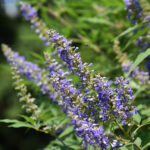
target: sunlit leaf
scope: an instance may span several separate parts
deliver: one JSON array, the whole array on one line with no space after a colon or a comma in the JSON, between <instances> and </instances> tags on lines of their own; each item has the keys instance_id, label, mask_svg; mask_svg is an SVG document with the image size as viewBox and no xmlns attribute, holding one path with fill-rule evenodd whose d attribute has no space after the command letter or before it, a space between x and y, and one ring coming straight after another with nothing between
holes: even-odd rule
<instances>
[{"instance_id":1,"label":"sunlit leaf","mask_svg":"<svg viewBox=\"0 0 150 150\"><path fill-rule=\"evenodd\" d=\"M137 137L135 141L133 142L140 146L142 141L140 138L141 137Z\"/></svg>"},{"instance_id":2,"label":"sunlit leaf","mask_svg":"<svg viewBox=\"0 0 150 150\"><path fill-rule=\"evenodd\" d=\"M150 28L150 27L147 27L143 29L144 30L139 31L134 35L133 35L129 41L127 43L123 49L123 51L129 47L133 42L135 40L139 38L137 37L139 37L146 33Z\"/></svg>"},{"instance_id":3,"label":"sunlit leaf","mask_svg":"<svg viewBox=\"0 0 150 150\"><path fill-rule=\"evenodd\" d=\"M11 123L11 124L7 126L15 128L26 127L30 128L34 127L30 124L25 122L12 119L13 120L9 119L3 119L5 120L0 120L0 122L7 123Z\"/></svg>"},{"instance_id":4,"label":"sunlit leaf","mask_svg":"<svg viewBox=\"0 0 150 150\"><path fill-rule=\"evenodd\" d=\"M74 126L70 126L62 132L59 136L59 138L62 138L69 134L74 130Z\"/></svg>"},{"instance_id":5,"label":"sunlit leaf","mask_svg":"<svg viewBox=\"0 0 150 150\"><path fill-rule=\"evenodd\" d=\"M138 112L136 115L134 112L133 116L134 120L138 123L142 122L141 121L141 117Z\"/></svg>"},{"instance_id":6,"label":"sunlit leaf","mask_svg":"<svg viewBox=\"0 0 150 150\"><path fill-rule=\"evenodd\" d=\"M150 55L150 48L146 50L146 51L139 54L131 67L128 73L127 74L127 78L129 75L133 70L135 68L148 56Z\"/></svg>"}]
</instances>

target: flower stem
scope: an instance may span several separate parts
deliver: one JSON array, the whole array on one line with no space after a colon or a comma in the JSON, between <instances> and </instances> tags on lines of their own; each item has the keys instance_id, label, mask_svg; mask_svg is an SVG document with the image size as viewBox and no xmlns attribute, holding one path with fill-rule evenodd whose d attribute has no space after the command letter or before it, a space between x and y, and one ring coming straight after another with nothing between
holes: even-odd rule
<instances>
[{"instance_id":1,"label":"flower stem","mask_svg":"<svg viewBox=\"0 0 150 150\"><path fill-rule=\"evenodd\" d=\"M134 138L130 137L124 129L125 128L121 128L123 127L117 122L119 121L115 120L116 123L120 129L129 140L130 138L130 141L134 144L132 145L137 146L135 147L139 150L143 150L140 146L135 143L133 143L133 139Z\"/></svg>"}]
</instances>

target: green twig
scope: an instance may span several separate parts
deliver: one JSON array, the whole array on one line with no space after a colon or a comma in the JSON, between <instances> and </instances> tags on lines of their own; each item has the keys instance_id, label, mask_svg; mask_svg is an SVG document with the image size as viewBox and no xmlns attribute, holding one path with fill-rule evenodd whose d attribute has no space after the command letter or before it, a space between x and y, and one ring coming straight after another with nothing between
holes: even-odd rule
<instances>
[{"instance_id":1,"label":"green twig","mask_svg":"<svg viewBox=\"0 0 150 150\"><path fill-rule=\"evenodd\" d=\"M135 147L136 146L137 149L139 150L143 150L140 146L135 143L133 143L133 139L131 135L131 138L124 129L125 128L121 128L123 127L117 122L119 121L115 120L116 123L120 129L124 134L132 143Z\"/></svg>"}]
</instances>

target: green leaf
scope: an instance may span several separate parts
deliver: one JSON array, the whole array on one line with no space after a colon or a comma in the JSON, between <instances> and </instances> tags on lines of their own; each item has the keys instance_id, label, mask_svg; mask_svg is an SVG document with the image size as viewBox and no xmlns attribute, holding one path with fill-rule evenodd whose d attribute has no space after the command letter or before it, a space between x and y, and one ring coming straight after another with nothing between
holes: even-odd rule
<instances>
[{"instance_id":1,"label":"green leaf","mask_svg":"<svg viewBox=\"0 0 150 150\"><path fill-rule=\"evenodd\" d=\"M141 94L142 91L146 91L144 90L149 86L144 86L144 84L141 88L141 86L136 89L139 89L135 92L134 97L136 97L140 94ZM131 85L131 87L132 87L132 86ZM139 110L139 109L138 108L138 110Z\"/></svg>"},{"instance_id":2,"label":"green leaf","mask_svg":"<svg viewBox=\"0 0 150 150\"><path fill-rule=\"evenodd\" d=\"M124 31L119 35L116 37L115 38L115 39L119 39L121 37L125 35L138 28L139 26L140 25L136 25L132 27L131 27Z\"/></svg>"},{"instance_id":3,"label":"green leaf","mask_svg":"<svg viewBox=\"0 0 150 150\"><path fill-rule=\"evenodd\" d=\"M134 150L135 150L134 145L132 143L131 149Z\"/></svg>"},{"instance_id":4,"label":"green leaf","mask_svg":"<svg viewBox=\"0 0 150 150\"><path fill-rule=\"evenodd\" d=\"M111 8L107 9L103 12L100 14L98 15L101 17L105 17L113 13L117 13L116 12L118 13L124 9L125 8L120 6L112 9Z\"/></svg>"},{"instance_id":5,"label":"green leaf","mask_svg":"<svg viewBox=\"0 0 150 150\"><path fill-rule=\"evenodd\" d=\"M14 123L18 122L18 120L12 119L4 119L0 120L0 122L7 123Z\"/></svg>"},{"instance_id":6,"label":"green leaf","mask_svg":"<svg viewBox=\"0 0 150 150\"><path fill-rule=\"evenodd\" d=\"M135 68L149 55L150 55L150 48L148 49L144 52L139 54L136 59L134 63L127 74L127 78L129 75L133 70Z\"/></svg>"},{"instance_id":7,"label":"green leaf","mask_svg":"<svg viewBox=\"0 0 150 150\"><path fill-rule=\"evenodd\" d=\"M28 124L29 123L21 122L22 121L15 123L8 126L9 127L17 128L24 127L33 128L32 125Z\"/></svg>"},{"instance_id":8,"label":"green leaf","mask_svg":"<svg viewBox=\"0 0 150 150\"><path fill-rule=\"evenodd\" d=\"M36 53L32 51L33 52L30 52L32 56L33 56L39 60L44 61L44 57L43 57L39 54Z\"/></svg>"},{"instance_id":9,"label":"green leaf","mask_svg":"<svg viewBox=\"0 0 150 150\"><path fill-rule=\"evenodd\" d=\"M141 117L138 112L136 115L134 112L133 116L134 120L138 123L140 123L141 119Z\"/></svg>"},{"instance_id":10,"label":"green leaf","mask_svg":"<svg viewBox=\"0 0 150 150\"><path fill-rule=\"evenodd\" d=\"M135 40L139 37L146 33L150 28L150 27L147 27L142 30L138 32L136 32L138 33L132 36L132 37L128 42L123 49L123 52L126 48L130 47L128 46L131 45L133 42Z\"/></svg>"},{"instance_id":11,"label":"green leaf","mask_svg":"<svg viewBox=\"0 0 150 150\"><path fill-rule=\"evenodd\" d=\"M124 31L116 37L114 38L117 39L118 39L123 36L129 33L138 28L142 27L145 23L140 23L142 24L138 24L132 27L131 27Z\"/></svg>"},{"instance_id":12,"label":"green leaf","mask_svg":"<svg viewBox=\"0 0 150 150\"><path fill-rule=\"evenodd\" d=\"M150 117L142 121L142 125L146 125L150 124Z\"/></svg>"},{"instance_id":13,"label":"green leaf","mask_svg":"<svg viewBox=\"0 0 150 150\"><path fill-rule=\"evenodd\" d=\"M148 148L150 148L150 142L148 143L144 146L141 148L144 150Z\"/></svg>"},{"instance_id":14,"label":"green leaf","mask_svg":"<svg viewBox=\"0 0 150 150\"><path fill-rule=\"evenodd\" d=\"M108 25L112 25L112 23L111 22L107 20L102 18L98 18L94 17L95 18L83 18L80 20L85 21L92 23L103 24Z\"/></svg>"},{"instance_id":15,"label":"green leaf","mask_svg":"<svg viewBox=\"0 0 150 150\"><path fill-rule=\"evenodd\" d=\"M80 143L81 143L83 139L80 137L76 136L77 141Z\"/></svg>"},{"instance_id":16,"label":"green leaf","mask_svg":"<svg viewBox=\"0 0 150 150\"><path fill-rule=\"evenodd\" d=\"M138 85L136 81L132 80L130 82L131 87L137 90L139 90L141 86L139 84ZM125 76L126 76L126 75L125 74Z\"/></svg>"},{"instance_id":17,"label":"green leaf","mask_svg":"<svg viewBox=\"0 0 150 150\"><path fill-rule=\"evenodd\" d=\"M121 150L129 150L124 146L119 149Z\"/></svg>"},{"instance_id":18,"label":"green leaf","mask_svg":"<svg viewBox=\"0 0 150 150\"><path fill-rule=\"evenodd\" d=\"M141 114L146 116L150 116L150 108L144 110L143 111L142 109Z\"/></svg>"},{"instance_id":19,"label":"green leaf","mask_svg":"<svg viewBox=\"0 0 150 150\"><path fill-rule=\"evenodd\" d=\"M23 115L18 115L27 121L28 122L32 124L33 125L34 124L34 120L30 117Z\"/></svg>"},{"instance_id":20,"label":"green leaf","mask_svg":"<svg viewBox=\"0 0 150 150\"><path fill-rule=\"evenodd\" d=\"M65 144L66 145L71 148L76 149L80 149L80 146L77 140L73 139L73 136L68 136L70 137L65 138L64 142Z\"/></svg>"},{"instance_id":21,"label":"green leaf","mask_svg":"<svg viewBox=\"0 0 150 150\"><path fill-rule=\"evenodd\" d=\"M138 109L138 111L143 109L145 106L143 104L139 104L136 108Z\"/></svg>"},{"instance_id":22,"label":"green leaf","mask_svg":"<svg viewBox=\"0 0 150 150\"><path fill-rule=\"evenodd\" d=\"M139 137L137 137L134 143L135 143L140 146L142 141Z\"/></svg>"},{"instance_id":23,"label":"green leaf","mask_svg":"<svg viewBox=\"0 0 150 150\"><path fill-rule=\"evenodd\" d=\"M90 150L95 150L93 146L90 145L89 144L87 149Z\"/></svg>"},{"instance_id":24,"label":"green leaf","mask_svg":"<svg viewBox=\"0 0 150 150\"><path fill-rule=\"evenodd\" d=\"M24 127L33 128L33 126L28 123L22 121L11 119L2 119L4 120L0 120L0 122L7 123L11 123L11 124L7 126L11 127L16 128Z\"/></svg>"},{"instance_id":25,"label":"green leaf","mask_svg":"<svg viewBox=\"0 0 150 150\"><path fill-rule=\"evenodd\" d=\"M52 146L51 144L47 146L42 150L60 150L62 149L58 146Z\"/></svg>"},{"instance_id":26,"label":"green leaf","mask_svg":"<svg viewBox=\"0 0 150 150\"><path fill-rule=\"evenodd\" d=\"M52 140L51 144L56 144L60 146L63 146L63 143L57 139L53 141Z\"/></svg>"},{"instance_id":27,"label":"green leaf","mask_svg":"<svg viewBox=\"0 0 150 150\"><path fill-rule=\"evenodd\" d=\"M59 138L63 138L65 136L69 134L74 130L74 126L70 126L62 132L59 136Z\"/></svg>"}]
</instances>

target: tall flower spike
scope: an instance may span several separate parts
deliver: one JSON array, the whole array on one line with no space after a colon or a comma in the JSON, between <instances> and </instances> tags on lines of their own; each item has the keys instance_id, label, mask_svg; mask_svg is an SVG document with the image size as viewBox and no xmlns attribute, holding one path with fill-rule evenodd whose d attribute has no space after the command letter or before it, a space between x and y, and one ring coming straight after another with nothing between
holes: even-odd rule
<instances>
[{"instance_id":1,"label":"tall flower spike","mask_svg":"<svg viewBox=\"0 0 150 150\"><path fill-rule=\"evenodd\" d=\"M112 108L116 108L115 102L114 104L112 100L116 101L116 99L114 96L115 92L114 90L110 88L110 82L106 80L99 75L94 75L91 73L93 72L88 70L89 65L87 63L83 64L80 57L80 53L76 53L76 48L70 46L71 42L67 40L64 36L60 35L55 31L50 29L49 34L50 38L50 42L55 44L59 55L62 60L67 63L68 67L69 70L76 74L80 78L82 89L84 88L84 89L86 93L84 99L81 103L86 103L89 109L83 105L79 104L81 108L85 110L84 111L92 116L94 121L99 120L99 117L94 118L96 117L93 116L97 116L97 113L100 112L98 116L102 117L102 121L106 121L112 118L109 115L110 111L114 116L124 117L120 115L115 115L116 111L114 110L115 112L111 111L113 110ZM127 97L126 102L130 103L131 99L132 98ZM88 94L89 91L92 90L94 94ZM132 107L128 107L128 111L132 111ZM126 87L127 84L122 85ZM127 117L126 115L126 119L127 121ZM124 90L126 89L125 87ZM90 110L92 111L87 111Z\"/></svg>"},{"instance_id":2,"label":"tall flower spike","mask_svg":"<svg viewBox=\"0 0 150 150\"><path fill-rule=\"evenodd\" d=\"M30 93L27 92L27 88L26 87L23 83L19 73L17 70L17 69L13 63L11 65L12 73L12 77L14 81L15 89L19 91L18 96L19 94L20 100L20 102L24 102L23 106L22 106L26 111L27 112L31 114L31 118L34 118L32 119L37 120L39 116L40 110L36 104L34 104L35 98L32 98ZM10 61L14 60L13 59L10 55Z\"/></svg>"},{"instance_id":3,"label":"tall flower spike","mask_svg":"<svg viewBox=\"0 0 150 150\"><path fill-rule=\"evenodd\" d=\"M143 2L145 4L143 8L141 6L139 2L139 0L124 0L127 8L126 9L128 13L128 19L134 24L136 24L145 23L144 27L143 27L138 30L142 30L147 27L150 27L150 13L147 13L147 10L145 10L145 6L147 3L147 5L149 4L144 1L146 0L142 0L141 3ZM150 28L144 35L140 36L137 40L137 46L139 46L140 47L142 51L148 49L146 48L150 48ZM146 59L146 63L145 64L148 71L150 72L150 57L149 55ZM137 32L137 30L134 31Z\"/></svg>"},{"instance_id":4,"label":"tall flower spike","mask_svg":"<svg viewBox=\"0 0 150 150\"><path fill-rule=\"evenodd\" d=\"M40 38L42 38L48 47L50 42L53 43L53 48L57 48L57 52L59 53L62 60L66 62L68 65L69 70L73 71L73 73L76 69L76 73L80 78L83 81L88 78L89 71L87 72L85 72L88 65L87 63L83 64L82 63L80 60L76 60L70 61L74 58L78 59L80 55L79 53L74 56L73 55L71 52L70 55L66 54L65 54L66 52L64 51L65 49L68 50L71 48L72 49L74 49L70 47L70 46L72 42L67 40L64 36L60 36L56 31L52 30L49 31L49 36L48 35L47 33L48 31L47 27L46 27L44 22L39 19L37 15L37 11L33 8L32 8L30 4L22 3L21 1L20 6L20 8L24 17L31 22L33 28L35 28L36 34L37 32L40 36ZM78 65L77 67L71 65L75 62L77 66ZM86 87L85 83L82 83L82 86ZM58 41L59 41L59 43L55 42ZM77 65L76 61L77 62L79 63ZM75 49L77 49L76 47ZM68 57L66 56L68 55ZM50 36L50 39L49 37Z\"/></svg>"},{"instance_id":5,"label":"tall flower spike","mask_svg":"<svg viewBox=\"0 0 150 150\"><path fill-rule=\"evenodd\" d=\"M150 26L150 16L149 16L145 14L144 15L143 9L140 4L138 0L125 0L126 8L127 6L126 10L128 11L128 19L134 24L146 23L146 26L144 27L149 26ZM141 48L145 50L146 49L149 47L150 47L150 41L149 43L150 35L150 30L148 30L147 33L142 36L139 37L137 41L137 45L141 47ZM139 29L141 30L144 28Z\"/></svg>"},{"instance_id":6,"label":"tall flower spike","mask_svg":"<svg viewBox=\"0 0 150 150\"><path fill-rule=\"evenodd\" d=\"M35 31L38 35L39 33L40 40L41 38L44 42L45 46L49 46L49 38L47 34L48 29L43 21L39 19L39 17L37 15L37 10L33 8L32 7L30 4L25 3L21 2L20 5L20 9L22 13L22 14L25 18L25 19L30 21L32 25L31 26L32 29L35 29Z\"/></svg>"},{"instance_id":7,"label":"tall flower spike","mask_svg":"<svg viewBox=\"0 0 150 150\"><path fill-rule=\"evenodd\" d=\"M50 72L49 76L52 84L55 89L56 90L60 92L63 99L62 107L63 106L65 110L65 112L71 120L71 122L74 126L75 124L75 129L77 133L77 135L83 138L84 140L83 144L85 145L83 146L91 145L100 147L106 149L110 142L112 147L112 148L120 146L120 143L116 140L114 140L114 137L104 133L104 129L98 124L91 122L91 120L87 113L81 110L83 105L82 101L83 101L82 94L78 94L77 89L73 87L73 86L70 81L70 80L65 78L65 74L62 70L57 67L57 64L55 60L53 59L51 59L50 55L46 52L45 51L45 56L47 67ZM75 104L77 99L80 103L81 101L80 106Z\"/></svg>"},{"instance_id":8,"label":"tall flower spike","mask_svg":"<svg viewBox=\"0 0 150 150\"><path fill-rule=\"evenodd\" d=\"M141 2L141 5L143 9L143 12L146 15L147 21L149 19L148 25L150 27L150 6L147 0L142 0L140 1ZM148 46L146 46L148 48L150 47L150 42L149 41L150 41L150 30L149 29L145 40L146 40L146 43L144 45L148 45ZM150 72L150 56L149 56L146 58L146 62L145 62L146 67L149 72ZM146 43L149 43L149 44L146 44Z\"/></svg>"},{"instance_id":9,"label":"tall flower spike","mask_svg":"<svg viewBox=\"0 0 150 150\"><path fill-rule=\"evenodd\" d=\"M22 106L26 111L27 112L31 114L31 118L35 120L37 120L39 116L40 110L36 104L34 104L35 98L32 98L30 93L27 92L27 88L26 87L22 82L22 80L19 74L19 73L14 66L10 67L12 68L12 73L13 77L12 78L16 81L14 82L15 88L16 90L21 91L18 94L20 98L20 102L24 102L24 104Z\"/></svg>"},{"instance_id":10,"label":"tall flower spike","mask_svg":"<svg viewBox=\"0 0 150 150\"><path fill-rule=\"evenodd\" d=\"M84 100L79 103L78 104L80 108L84 109L85 112L89 114L89 113L93 116L93 120L97 122L96 120L97 120L94 116L94 114L99 113L94 111L99 111L99 109L101 109L102 115L100 113L98 116L102 117L102 120L105 121L111 118L112 117L107 117L109 116L109 112L112 112L112 102L111 97L114 97L113 92L108 81L107 81L98 75L99 76L93 76L91 71L88 70L88 65L87 63L83 64L80 57L80 54L75 52L75 48L74 48L70 46L71 42L67 41L67 39L61 35L59 35L56 31L52 30L50 30L49 33L51 42L56 44L57 50L58 53L62 60L67 63L68 67L68 69L75 73L75 74L79 76L82 85L82 89L84 86L86 92L91 90L91 89L95 91L94 94L91 95L87 94L85 95ZM89 109L83 105L80 104L85 102ZM89 110L93 110L91 112L87 111ZM97 95L96 93L97 91Z\"/></svg>"},{"instance_id":11,"label":"tall flower spike","mask_svg":"<svg viewBox=\"0 0 150 150\"><path fill-rule=\"evenodd\" d=\"M142 10L144 9L142 9L138 0L124 0L125 4L127 8L126 9L128 12L128 19L134 24L141 23L143 16L144 16Z\"/></svg>"},{"instance_id":12,"label":"tall flower spike","mask_svg":"<svg viewBox=\"0 0 150 150\"><path fill-rule=\"evenodd\" d=\"M49 30L48 35L49 33L49 41L53 44L55 44L55 47L60 58L68 65L68 69L73 73L74 73L79 77L80 81L80 85L82 89L87 90L90 84L86 84L90 81L91 75L89 74L93 72L93 70L91 71L88 70L88 66L91 66L91 64L85 63L83 64L80 57L80 53L76 53L75 51L79 48L75 47L71 47L72 42L67 40L63 35L58 35L60 34L53 30Z\"/></svg>"},{"instance_id":13,"label":"tall flower spike","mask_svg":"<svg viewBox=\"0 0 150 150\"><path fill-rule=\"evenodd\" d=\"M54 101L58 101L57 100L59 96L57 92L55 92L50 83L49 79L46 74L44 69L40 69L37 65L32 63L28 61L26 61L25 57L21 56L16 52L13 52L8 46L3 44L2 47L3 52L7 59L7 61L15 67L16 67L17 71L28 79L35 82L40 88L41 92L44 94L48 94L50 98Z\"/></svg>"}]
</instances>

